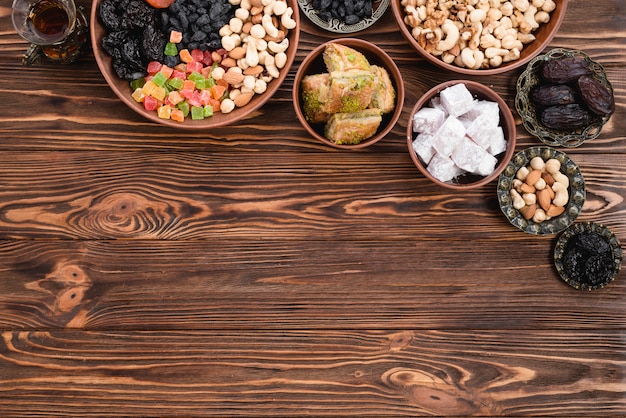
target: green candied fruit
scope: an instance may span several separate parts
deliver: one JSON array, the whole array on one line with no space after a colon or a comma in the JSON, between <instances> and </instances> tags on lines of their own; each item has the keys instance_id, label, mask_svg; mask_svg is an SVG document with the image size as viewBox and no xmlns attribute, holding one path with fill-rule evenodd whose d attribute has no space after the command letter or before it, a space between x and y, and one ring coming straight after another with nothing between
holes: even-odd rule
<instances>
[{"instance_id":1,"label":"green candied fruit","mask_svg":"<svg viewBox=\"0 0 626 418\"><path fill-rule=\"evenodd\" d=\"M216 85L216 82L214 78L213 77L209 77L205 79L205 88L208 89Z\"/></svg>"},{"instance_id":2,"label":"green candied fruit","mask_svg":"<svg viewBox=\"0 0 626 418\"><path fill-rule=\"evenodd\" d=\"M168 77L164 74L160 72L158 72L153 76L152 80L155 84L161 87L163 87L167 81L168 79Z\"/></svg>"},{"instance_id":3,"label":"green candied fruit","mask_svg":"<svg viewBox=\"0 0 626 418\"><path fill-rule=\"evenodd\" d=\"M213 116L214 110L212 106L210 105L205 105L204 108L204 116L205 118Z\"/></svg>"},{"instance_id":4,"label":"green candied fruit","mask_svg":"<svg viewBox=\"0 0 626 418\"><path fill-rule=\"evenodd\" d=\"M145 78L141 77L130 82L130 86L132 91L134 91L139 88L142 88L145 84L146 81Z\"/></svg>"},{"instance_id":5,"label":"green candied fruit","mask_svg":"<svg viewBox=\"0 0 626 418\"><path fill-rule=\"evenodd\" d=\"M171 42L168 42L165 47L164 52L165 55L168 56L177 56L178 54L178 49L175 43Z\"/></svg>"},{"instance_id":6,"label":"green candied fruit","mask_svg":"<svg viewBox=\"0 0 626 418\"><path fill-rule=\"evenodd\" d=\"M174 89L179 90L183 87L184 82L185 81L179 78L172 78L168 80L168 86Z\"/></svg>"},{"instance_id":7,"label":"green candied fruit","mask_svg":"<svg viewBox=\"0 0 626 418\"><path fill-rule=\"evenodd\" d=\"M190 107L188 102L187 101L183 101L179 103L178 103L176 107L184 113L182 114L186 117L189 115L190 111Z\"/></svg>"},{"instance_id":8,"label":"green candied fruit","mask_svg":"<svg viewBox=\"0 0 626 418\"><path fill-rule=\"evenodd\" d=\"M204 107L200 106L191 106L191 116L192 120L199 120L204 119Z\"/></svg>"}]
</instances>

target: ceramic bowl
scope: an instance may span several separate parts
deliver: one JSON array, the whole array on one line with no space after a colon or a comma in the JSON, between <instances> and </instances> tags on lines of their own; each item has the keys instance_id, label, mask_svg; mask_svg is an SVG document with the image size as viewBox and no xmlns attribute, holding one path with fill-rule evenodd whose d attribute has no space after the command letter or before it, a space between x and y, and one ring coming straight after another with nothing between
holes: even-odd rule
<instances>
[{"instance_id":1,"label":"ceramic bowl","mask_svg":"<svg viewBox=\"0 0 626 418\"><path fill-rule=\"evenodd\" d=\"M149 120L164 125L181 129L190 129L201 130L233 124L247 117L267 102L278 89L287 76L295 58L299 42L300 20L298 5L295 0L287 0L288 5L293 9L292 17L296 22L296 28L288 31L289 45L286 52L287 56L286 63L279 76L268 83L266 91L261 94L255 94L251 101L243 107L238 107L229 113L216 112L211 116L204 119L194 120L190 117L185 118L184 122L179 122L169 119L160 119L155 111L146 111L141 103L135 101L131 96L132 92L128 81L122 79L117 76L111 65L112 59L101 47L102 39L106 33L106 29L103 25L98 15L98 9L103 0L93 0L90 18L91 41L94 55L99 68L107 83L120 100L133 110Z\"/></svg>"},{"instance_id":2,"label":"ceramic bowl","mask_svg":"<svg viewBox=\"0 0 626 418\"><path fill-rule=\"evenodd\" d=\"M522 120L525 129L532 135L536 137L549 146L577 147L590 140L595 138L600 134L603 127L609 120L612 115L599 116L590 112L591 118L588 124L581 128L560 131L544 126L540 120L541 107L534 104L531 95L533 89L542 84L540 73L541 67L547 62L564 58L580 58L587 63L592 77L599 81L603 87L613 94L613 88L606 75L604 68L598 63L594 61L583 51L562 49L558 48L536 57L529 62L526 68L518 78L516 85L516 92L515 107Z\"/></svg>"},{"instance_id":3,"label":"ceramic bowl","mask_svg":"<svg viewBox=\"0 0 626 418\"><path fill-rule=\"evenodd\" d=\"M402 113L404 98L404 86L400 71L390 56L377 46L367 41L355 38L342 38L318 45L304 58L295 76L292 95L294 108L297 117L301 124L310 135L326 145L340 149L360 149L370 146L384 138L392 129ZM393 111L383 115L382 121L375 135L357 144L352 145L344 144L337 144L327 139L324 135L324 123L312 124L305 119L303 111L303 100L301 90L302 79L307 75L312 75L328 72L323 59L323 52L329 43L337 43L354 49L363 54L371 65L377 65L386 69L389 74L392 83L395 89L395 98L396 104Z\"/></svg>"},{"instance_id":4,"label":"ceramic bowl","mask_svg":"<svg viewBox=\"0 0 626 418\"><path fill-rule=\"evenodd\" d=\"M619 240L609 228L601 224L593 222L584 222L571 225L560 235L554 248L554 264L561 278L569 285L580 290L592 290L602 288L614 281L621 268L623 254Z\"/></svg>"},{"instance_id":5,"label":"ceramic bowl","mask_svg":"<svg viewBox=\"0 0 626 418\"><path fill-rule=\"evenodd\" d=\"M421 46L412 34L413 28L405 22L407 14L401 0L391 0L391 4L394 16L402 33L412 47L422 56L430 62L437 66L452 72L470 75L487 75L503 73L519 67L525 64L544 50L556 34L565 16L568 2L568 0L554 0L556 7L550 14L550 20L546 23L542 23L533 33L535 39L524 46L520 53L520 57L516 60L505 62L497 67L478 69L471 69L460 66L453 63L447 63L439 56L434 55Z\"/></svg>"},{"instance_id":6,"label":"ceramic bowl","mask_svg":"<svg viewBox=\"0 0 626 418\"><path fill-rule=\"evenodd\" d=\"M556 234L564 230L572 224L581 212L586 198L585 180L577 164L573 161L563 152L547 146L538 146L526 149L516 154L507 165L499 177L497 187L497 196L501 210L510 223L525 232L537 235L547 235ZM568 197L563 213L540 222L532 218L528 220L516 206L510 190L515 187L515 182L518 175L518 171L524 167L529 167L531 160L538 156L545 161L556 158L560 163L560 173L567 177L569 185L567 189Z\"/></svg>"},{"instance_id":7,"label":"ceramic bowl","mask_svg":"<svg viewBox=\"0 0 626 418\"><path fill-rule=\"evenodd\" d=\"M467 80L452 80L440 84L434 87L421 96L410 112L406 135L409 154L414 164L424 176L436 184L445 188L457 190L467 190L477 188L489 183L498 177L515 152L516 138L516 128L514 118L505 101L492 89L480 83ZM493 172L486 176L482 176L470 174L462 174L449 181L442 181L435 177L429 172L427 163L417 153L412 146L417 134L414 130L412 122L415 114L424 107L431 107L433 100L438 98L441 91L456 84L464 84L473 96L475 100L486 101L497 103L499 110L499 125L503 131L506 142L506 150L502 153L496 155L497 163Z\"/></svg>"}]
</instances>

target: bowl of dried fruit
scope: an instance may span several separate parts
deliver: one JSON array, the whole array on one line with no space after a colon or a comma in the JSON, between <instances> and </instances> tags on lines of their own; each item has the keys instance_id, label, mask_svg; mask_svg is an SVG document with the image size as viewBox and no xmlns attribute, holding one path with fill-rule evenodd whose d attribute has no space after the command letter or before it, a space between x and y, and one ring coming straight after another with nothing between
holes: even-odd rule
<instances>
[{"instance_id":1,"label":"bowl of dried fruit","mask_svg":"<svg viewBox=\"0 0 626 418\"><path fill-rule=\"evenodd\" d=\"M592 290L602 288L614 281L621 268L623 255L620 243L615 234L607 227L601 224L593 222L584 222L571 225L560 235L555 245L553 254L555 267L561 278L572 287L581 290Z\"/></svg>"},{"instance_id":2,"label":"bowl of dried fruit","mask_svg":"<svg viewBox=\"0 0 626 418\"><path fill-rule=\"evenodd\" d=\"M391 0L297 0L301 10L308 19L319 27L330 32L345 34L361 31L369 27L382 17L389 5Z\"/></svg>"},{"instance_id":3,"label":"bowl of dried fruit","mask_svg":"<svg viewBox=\"0 0 626 418\"><path fill-rule=\"evenodd\" d=\"M547 235L559 233L571 225L580 214L586 198L585 180L577 164L569 158L567 154L548 146L539 146L526 149L516 154L507 165L499 177L497 187L497 196L501 210L512 225L527 233L538 235Z\"/></svg>"},{"instance_id":4,"label":"bowl of dried fruit","mask_svg":"<svg viewBox=\"0 0 626 418\"><path fill-rule=\"evenodd\" d=\"M526 130L547 145L554 146L577 147L588 141L597 137L615 110L615 100L612 86L602 65L592 60L586 53L577 50L553 49L547 53L539 56L530 61L525 70L518 78L515 105Z\"/></svg>"},{"instance_id":5,"label":"bowl of dried fruit","mask_svg":"<svg viewBox=\"0 0 626 418\"><path fill-rule=\"evenodd\" d=\"M257 0L246 2L246 6L233 6L226 0L220 0L208 9L191 0L93 0L90 19L91 42L99 69L112 90L129 107L149 120L173 127L187 129L203 129L231 124L247 117L270 99L287 76L295 57L299 39L299 10L295 0L272 0L271 7L252 6Z\"/></svg>"},{"instance_id":6,"label":"bowl of dried fruit","mask_svg":"<svg viewBox=\"0 0 626 418\"><path fill-rule=\"evenodd\" d=\"M481 83L467 80L452 80L436 86L424 94L412 108L407 126L407 142L409 153L415 165L423 175L440 186L451 189L464 190L480 187L494 180L502 171L514 153L516 141L516 129L513 116L508 106L496 92Z\"/></svg>"},{"instance_id":7,"label":"bowl of dried fruit","mask_svg":"<svg viewBox=\"0 0 626 418\"><path fill-rule=\"evenodd\" d=\"M392 59L382 49L367 41L354 38L343 38L324 43L313 49L304 59L299 67L294 80L293 97L294 110L300 123L310 135L326 145L341 149L359 149L367 147L381 140L394 126L401 114L404 100L404 87L400 71Z\"/></svg>"},{"instance_id":8,"label":"bowl of dried fruit","mask_svg":"<svg viewBox=\"0 0 626 418\"><path fill-rule=\"evenodd\" d=\"M542 0L538 2L526 0L515 0L504 2L482 2L476 6L467 5L462 2L441 2L406 0L392 0L393 13L403 35L416 51L430 62L449 71L472 75L487 75L505 72L520 67L543 51L556 34L565 16L568 2L564 0Z\"/></svg>"}]
</instances>

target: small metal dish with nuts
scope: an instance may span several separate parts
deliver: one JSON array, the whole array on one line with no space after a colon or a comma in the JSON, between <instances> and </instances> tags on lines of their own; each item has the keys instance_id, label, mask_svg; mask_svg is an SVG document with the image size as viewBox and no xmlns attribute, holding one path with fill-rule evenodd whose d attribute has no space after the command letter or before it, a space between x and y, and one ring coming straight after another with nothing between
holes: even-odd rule
<instances>
[{"instance_id":1,"label":"small metal dish with nuts","mask_svg":"<svg viewBox=\"0 0 626 418\"><path fill-rule=\"evenodd\" d=\"M511 224L525 232L537 235L547 235L559 233L571 225L581 212L586 196L584 179L578 167L565 153L549 147L542 146L529 148L518 153L513 157L498 179L497 194L500 208Z\"/></svg>"}]
</instances>

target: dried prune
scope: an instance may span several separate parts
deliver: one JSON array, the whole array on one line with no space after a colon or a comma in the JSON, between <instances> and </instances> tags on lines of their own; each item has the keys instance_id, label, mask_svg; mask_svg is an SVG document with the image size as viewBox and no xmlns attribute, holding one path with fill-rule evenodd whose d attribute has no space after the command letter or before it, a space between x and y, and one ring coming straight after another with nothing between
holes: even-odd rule
<instances>
[{"instance_id":1,"label":"dried prune","mask_svg":"<svg viewBox=\"0 0 626 418\"><path fill-rule=\"evenodd\" d=\"M587 231L581 233L576 236L575 245L581 249L589 252L593 254L601 254L610 251L610 246L608 242L601 236L596 233Z\"/></svg>"},{"instance_id":2,"label":"dried prune","mask_svg":"<svg viewBox=\"0 0 626 418\"><path fill-rule=\"evenodd\" d=\"M585 288L595 288L608 282L615 271L615 264L612 251L608 241L601 235L593 231L585 231L570 237L565 247L562 260L564 271L568 278L578 286Z\"/></svg>"},{"instance_id":3,"label":"dried prune","mask_svg":"<svg viewBox=\"0 0 626 418\"><path fill-rule=\"evenodd\" d=\"M316 11L321 20L325 21L329 21L333 18L337 19L349 25L355 24L364 19L372 16L373 5L371 0L313 0L311 4Z\"/></svg>"},{"instance_id":4,"label":"dried prune","mask_svg":"<svg viewBox=\"0 0 626 418\"><path fill-rule=\"evenodd\" d=\"M555 59L545 62L541 68L541 75L547 82L562 84L573 82L582 76L591 74L588 63L585 59L577 57L566 57L559 59Z\"/></svg>"},{"instance_id":5,"label":"dried prune","mask_svg":"<svg viewBox=\"0 0 626 418\"><path fill-rule=\"evenodd\" d=\"M546 107L541 114L540 119L542 124L547 127L559 131L568 131L580 128L588 125L591 119L590 113L578 104L570 104L566 105L561 105Z\"/></svg>"},{"instance_id":6,"label":"dried prune","mask_svg":"<svg viewBox=\"0 0 626 418\"><path fill-rule=\"evenodd\" d=\"M576 103L576 90L568 85L542 85L535 88L531 91L531 100L537 104L543 106L548 106L570 104Z\"/></svg>"},{"instance_id":7,"label":"dried prune","mask_svg":"<svg viewBox=\"0 0 626 418\"><path fill-rule=\"evenodd\" d=\"M590 110L594 113L600 116L609 116L615 111L615 104L614 97L611 91L604 86L600 81L590 76L582 76L578 78L577 83L582 99Z\"/></svg>"}]
</instances>

